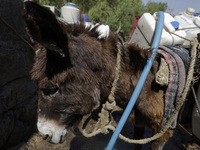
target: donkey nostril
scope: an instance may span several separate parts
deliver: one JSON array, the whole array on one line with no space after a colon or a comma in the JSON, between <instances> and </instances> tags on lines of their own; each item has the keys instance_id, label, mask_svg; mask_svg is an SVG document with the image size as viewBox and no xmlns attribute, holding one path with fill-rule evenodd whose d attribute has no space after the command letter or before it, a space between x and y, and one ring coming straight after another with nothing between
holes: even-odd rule
<instances>
[{"instance_id":1,"label":"donkey nostril","mask_svg":"<svg viewBox=\"0 0 200 150\"><path fill-rule=\"evenodd\" d=\"M61 144L65 141L66 137L65 135L61 135L59 143Z\"/></svg>"},{"instance_id":2,"label":"donkey nostril","mask_svg":"<svg viewBox=\"0 0 200 150\"><path fill-rule=\"evenodd\" d=\"M60 140L59 143L63 143L65 141L67 134L62 135L60 136Z\"/></svg>"},{"instance_id":3,"label":"donkey nostril","mask_svg":"<svg viewBox=\"0 0 200 150\"><path fill-rule=\"evenodd\" d=\"M62 135L61 135L59 143L62 144L65 140L66 136Z\"/></svg>"},{"instance_id":4,"label":"donkey nostril","mask_svg":"<svg viewBox=\"0 0 200 150\"><path fill-rule=\"evenodd\" d=\"M63 143L63 136L61 135L59 143Z\"/></svg>"},{"instance_id":5,"label":"donkey nostril","mask_svg":"<svg viewBox=\"0 0 200 150\"><path fill-rule=\"evenodd\" d=\"M44 140L48 140L46 139L50 136L47 134L43 137Z\"/></svg>"},{"instance_id":6,"label":"donkey nostril","mask_svg":"<svg viewBox=\"0 0 200 150\"><path fill-rule=\"evenodd\" d=\"M43 139L48 141L49 143L51 141L52 137L53 136L51 136L47 134L46 134Z\"/></svg>"}]
</instances>

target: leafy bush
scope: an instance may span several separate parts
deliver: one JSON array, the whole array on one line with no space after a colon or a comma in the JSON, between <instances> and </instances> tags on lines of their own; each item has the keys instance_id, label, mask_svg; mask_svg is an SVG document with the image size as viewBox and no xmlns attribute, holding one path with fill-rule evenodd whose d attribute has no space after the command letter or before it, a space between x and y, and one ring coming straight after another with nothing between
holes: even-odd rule
<instances>
[{"instance_id":1,"label":"leafy bush","mask_svg":"<svg viewBox=\"0 0 200 150\"><path fill-rule=\"evenodd\" d=\"M167 3L162 3L148 2L146 6L145 7L141 0L80 0L72 0L67 2L69 2L75 3L80 8L82 13L84 14L88 14L90 21L98 22L100 23L104 23L110 26L111 30L116 31L120 25L121 29L127 39L130 35L133 23L134 17L136 15L141 15L146 12L148 12L152 14L155 12L159 11L163 11L167 10ZM41 4L52 5L57 6L55 7L61 8L66 2L65 0L38 0Z\"/></svg>"}]
</instances>

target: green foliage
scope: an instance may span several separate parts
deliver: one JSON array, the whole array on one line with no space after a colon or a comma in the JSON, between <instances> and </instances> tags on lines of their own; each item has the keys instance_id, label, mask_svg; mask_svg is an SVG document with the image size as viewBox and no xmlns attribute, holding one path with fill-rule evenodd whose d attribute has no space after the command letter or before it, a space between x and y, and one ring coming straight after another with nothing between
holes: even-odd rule
<instances>
[{"instance_id":1,"label":"green foliage","mask_svg":"<svg viewBox=\"0 0 200 150\"><path fill-rule=\"evenodd\" d=\"M66 0L37 0L40 4L45 5L49 5L57 7L59 9L64 5Z\"/></svg>"},{"instance_id":2,"label":"green foliage","mask_svg":"<svg viewBox=\"0 0 200 150\"><path fill-rule=\"evenodd\" d=\"M107 1L101 1L97 3L99 4L95 6L94 6L89 10L88 14L91 20L92 20L96 21L94 22L105 23L107 19L108 19L112 12L112 10L109 5Z\"/></svg>"},{"instance_id":3,"label":"green foliage","mask_svg":"<svg viewBox=\"0 0 200 150\"><path fill-rule=\"evenodd\" d=\"M82 13L87 14L91 7L96 5L96 3L97 3L101 0L71 0L67 2L71 2L75 4L79 7L82 12Z\"/></svg>"},{"instance_id":4,"label":"green foliage","mask_svg":"<svg viewBox=\"0 0 200 150\"><path fill-rule=\"evenodd\" d=\"M167 9L167 3L163 3L159 2L160 3L152 2L148 2L146 6L147 12L151 13L152 14L157 11L166 11Z\"/></svg>"},{"instance_id":5,"label":"green foliage","mask_svg":"<svg viewBox=\"0 0 200 150\"><path fill-rule=\"evenodd\" d=\"M167 3L162 3L148 2L146 6L145 7L141 0L68 0L70 1L62 0L37 0L42 4L49 5L53 5L60 9L65 3L70 2L71 2L77 5L80 9L83 14L88 14L90 18L90 21L96 21L94 22L104 23L110 26L111 30L116 31L120 25L121 29L126 37L129 37L131 32L133 21L135 15L141 15L146 12L148 12L152 14L155 12L160 11L166 11L167 9Z\"/></svg>"},{"instance_id":6,"label":"green foliage","mask_svg":"<svg viewBox=\"0 0 200 150\"><path fill-rule=\"evenodd\" d=\"M111 30L115 31L117 30L120 25L122 30L123 31L125 36L129 36L132 28L133 20L135 15L141 15L145 12L145 8L141 0L118 0L114 1L110 0L104 0L99 2L95 5L89 10L88 14L91 20L93 20L97 22L108 24L110 26Z\"/></svg>"},{"instance_id":7,"label":"green foliage","mask_svg":"<svg viewBox=\"0 0 200 150\"><path fill-rule=\"evenodd\" d=\"M133 23L134 16L137 15L141 15L145 12L144 9L144 5L143 5L141 0L127 0L123 1L120 1L117 7L112 11L111 15L107 19L105 23L110 25L111 29L115 31L120 25L121 27L121 29L126 37L130 35Z\"/></svg>"}]
</instances>

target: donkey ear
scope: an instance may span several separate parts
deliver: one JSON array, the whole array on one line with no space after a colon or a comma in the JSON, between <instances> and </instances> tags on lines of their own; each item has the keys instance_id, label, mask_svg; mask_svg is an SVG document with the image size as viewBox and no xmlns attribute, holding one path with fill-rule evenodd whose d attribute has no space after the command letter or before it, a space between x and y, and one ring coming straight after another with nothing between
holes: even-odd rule
<instances>
[{"instance_id":1,"label":"donkey ear","mask_svg":"<svg viewBox=\"0 0 200 150\"><path fill-rule=\"evenodd\" d=\"M46 50L53 51L51 52L55 53L61 57L69 57L68 46L68 40L67 36L58 20L57 20L55 15L47 8L36 3L30 1L24 2L26 11L25 17L28 29L30 34L33 39L41 44L48 49Z\"/></svg>"}]
</instances>

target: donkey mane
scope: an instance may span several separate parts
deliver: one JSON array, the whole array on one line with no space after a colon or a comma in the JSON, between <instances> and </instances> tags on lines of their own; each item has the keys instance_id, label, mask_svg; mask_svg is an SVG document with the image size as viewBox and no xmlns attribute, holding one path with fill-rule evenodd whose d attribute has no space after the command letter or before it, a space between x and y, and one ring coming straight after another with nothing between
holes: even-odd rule
<instances>
[{"instance_id":1,"label":"donkey mane","mask_svg":"<svg viewBox=\"0 0 200 150\"><path fill-rule=\"evenodd\" d=\"M75 70L77 69L70 69L70 68L78 66L78 70L83 70L82 68L88 67L92 72L104 71L105 70L109 72L110 69L115 67L116 61L116 56L118 51L117 46L119 42L118 36L115 33L111 32L109 36L106 38L97 39L100 34L95 30L99 27L97 26L91 29L90 27L86 28L83 22L79 24L70 25L65 23L56 17L49 9L45 7L29 1L25 3L26 11L25 16L30 35L34 40L36 44L35 45L36 52L35 63L32 70L32 79L36 81L40 80L43 78L48 77L49 79L53 79L54 75L61 73L66 70ZM134 74L141 71L144 67L148 58L151 54L151 51L144 50L136 45L132 44L126 44L119 47L122 49L122 70L130 71ZM113 76L113 72L110 71L110 75Z\"/></svg>"}]
</instances>

